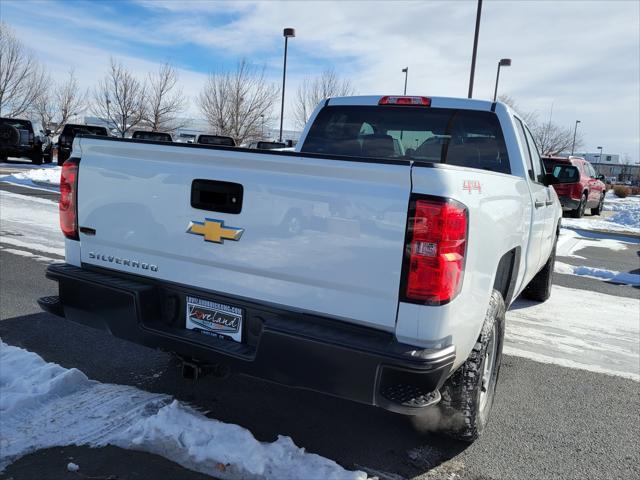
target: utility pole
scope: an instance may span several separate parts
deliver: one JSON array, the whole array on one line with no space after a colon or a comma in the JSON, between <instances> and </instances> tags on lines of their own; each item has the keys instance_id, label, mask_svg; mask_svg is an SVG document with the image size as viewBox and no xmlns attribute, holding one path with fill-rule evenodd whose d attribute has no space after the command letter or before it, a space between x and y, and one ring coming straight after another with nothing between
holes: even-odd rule
<instances>
[{"instance_id":1,"label":"utility pole","mask_svg":"<svg viewBox=\"0 0 640 480\"><path fill-rule=\"evenodd\" d=\"M482 0L478 0L477 9L475 29L471 68L469 85L468 98L472 98L473 92L474 79L476 62L477 50L479 35L480 24L482 4Z\"/></svg>"}]
</instances>

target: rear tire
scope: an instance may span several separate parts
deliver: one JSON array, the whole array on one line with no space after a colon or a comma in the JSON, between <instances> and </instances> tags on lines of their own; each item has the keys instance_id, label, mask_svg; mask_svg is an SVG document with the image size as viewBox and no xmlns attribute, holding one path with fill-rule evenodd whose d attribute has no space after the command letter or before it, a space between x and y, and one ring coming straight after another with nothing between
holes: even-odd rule
<instances>
[{"instance_id":1,"label":"rear tire","mask_svg":"<svg viewBox=\"0 0 640 480\"><path fill-rule=\"evenodd\" d=\"M581 218L583 217L586 206L587 200L587 195L583 194L581 198L581 200L577 208L576 209L571 211L571 216L574 218Z\"/></svg>"},{"instance_id":2,"label":"rear tire","mask_svg":"<svg viewBox=\"0 0 640 480\"><path fill-rule=\"evenodd\" d=\"M470 443L476 440L482 433L486 427L493 402L501 363L504 334L505 312L506 308L502 296L497 290L493 290L483 326L477 341L466 362L446 381L441 390L442 399L439 406L443 414L452 421L446 423L453 425L441 432L452 438Z\"/></svg>"},{"instance_id":3,"label":"rear tire","mask_svg":"<svg viewBox=\"0 0 640 480\"><path fill-rule=\"evenodd\" d=\"M524 298L540 302L544 302L550 297L552 285L556 253L556 244L555 242L551 253L544 267L530 282L524 290L522 294Z\"/></svg>"},{"instance_id":4,"label":"rear tire","mask_svg":"<svg viewBox=\"0 0 640 480\"><path fill-rule=\"evenodd\" d=\"M591 210L592 215L596 215L599 216L601 213L603 209L603 205L605 196L605 194L602 194L598 205L597 207L591 209Z\"/></svg>"},{"instance_id":5,"label":"rear tire","mask_svg":"<svg viewBox=\"0 0 640 480\"><path fill-rule=\"evenodd\" d=\"M42 152L38 152L33 154L32 153L31 159L33 164L37 165L41 165L43 162L43 156Z\"/></svg>"}]
</instances>

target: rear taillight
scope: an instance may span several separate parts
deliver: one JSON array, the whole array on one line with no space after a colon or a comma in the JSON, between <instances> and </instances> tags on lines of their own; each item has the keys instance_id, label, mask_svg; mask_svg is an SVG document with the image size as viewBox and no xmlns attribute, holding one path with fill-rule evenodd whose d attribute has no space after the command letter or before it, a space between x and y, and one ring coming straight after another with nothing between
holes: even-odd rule
<instances>
[{"instance_id":1,"label":"rear taillight","mask_svg":"<svg viewBox=\"0 0 640 480\"><path fill-rule=\"evenodd\" d=\"M29 132L28 139L29 143L33 143L34 142L34 138L35 138L33 133L31 132Z\"/></svg>"},{"instance_id":2,"label":"rear taillight","mask_svg":"<svg viewBox=\"0 0 640 480\"><path fill-rule=\"evenodd\" d=\"M380 100L378 104L381 105L395 105L418 106L422 106L429 107L431 104L431 99L427 97L413 96L383 96Z\"/></svg>"},{"instance_id":3,"label":"rear taillight","mask_svg":"<svg viewBox=\"0 0 640 480\"><path fill-rule=\"evenodd\" d=\"M452 300L460 292L464 270L468 224L468 215L466 207L460 203L452 199L416 197L411 202L410 206L403 275L403 301L432 305L442 305Z\"/></svg>"},{"instance_id":4,"label":"rear taillight","mask_svg":"<svg viewBox=\"0 0 640 480\"><path fill-rule=\"evenodd\" d=\"M581 184L579 183L573 185L573 196L571 197L575 198L580 199L582 195L583 188Z\"/></svg>"},{"instance_id":5,"label":"rear taillight","mask_svg":"<svg viewBox=\"0 0 640 480\"><path fill-rule=\"evenodd\" d=\"M63 233L67 238L77 240L79 239L78 231L77 212L77 188L78 182L79 158L69 158L62 166L60 185L60 197L59 204L60 226Z\"/></svg>"}]
</instances>

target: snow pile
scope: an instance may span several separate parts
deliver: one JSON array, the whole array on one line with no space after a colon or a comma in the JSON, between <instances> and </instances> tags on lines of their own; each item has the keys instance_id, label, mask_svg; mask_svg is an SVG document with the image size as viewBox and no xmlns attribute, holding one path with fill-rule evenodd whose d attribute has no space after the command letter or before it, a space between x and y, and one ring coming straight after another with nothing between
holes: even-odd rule
<instances>
[{"instance_id":1,"label":"snow pile","mask_svg":"<svg viewBox=\"0 0 640 480\"><path fill-rule=\"evenodd\" d=\"M31 250L47 255L52 255L64 256L64 238L60 230L59 221L58 204L52 201L35 197L20 195L0 190L0 229L2 233L0 241L13 247Z\"/></svg>"},{"instance_id":2,"label":"snow pile","mask_svg":"<svg viewBox=\"0 0 640 480\"><path fill-rule=\"evenodd\" d=\"M588 277L616 283L636 286L640 286L640 274L636 274L616 271L592 267L582 266L576 266L556 261L554 270L558 273L565 274L569 274Z\"/></svg>"},{"instance_id":3,"label":"snow pile","mask_svg":"<svg viewBox=\"0 0 640 480\"><path fill-rule=\"evenodd\" d=\"M41 168L33 169L27 169L23 172L15 173L8 175L0 176L0 181L10 183L31 187L40 188L48 190L59 191L61 167L54 165L50 165Z\"/></svg>"},{"instance_id":4,"label":"snow pile","mask_svg":"<svg viewBox=\"0 0 640 480\"><path fill-rule=\"evenodd\" d=\"M190 469L222 479L345 479L362 480L367 478L365 473L347 471L331 460L309 453L296 446L289 437L280 437L273 443L260 443L245 428L211 419L165 395L148 393L133 387L101 383L90 380L78 369L67 369L55 364L46 362L37 354L0 342L0 384L2 391L0 398L0 471L21 456L40 449L68 445L86 445L94 447L109 445L144 451L161 455Z\"/></svg>"},{"instance_id":5,"label":"snow pile","mask_svg":"<svg viewBox=\"0 0 640 480\"><path fill-rule=\"evenodd\" d=\"M614 296L592 291L573 289L554 285L550 299L543 303L517 299L507 313L504 353L528 358L537 361L621 376L640 382L640 303L637 299Z\"/></svg>"},{"instance_id":6,"label":"snow pile","mask_svg":"<svg viewBox=\"0 0 640 480\"><path fill-rule=\"evenodd\" d=\"M605 215L599 217L588 215L580 219L566 218L562 218L562 226L581 229L592 230L605 230L609 231L640 234L640 196L630 196L624 199L616 197L611 190L606 196L604 205ZM612 215L607 215L608 212L616 212Z\"/></svg>"}]
</instances>

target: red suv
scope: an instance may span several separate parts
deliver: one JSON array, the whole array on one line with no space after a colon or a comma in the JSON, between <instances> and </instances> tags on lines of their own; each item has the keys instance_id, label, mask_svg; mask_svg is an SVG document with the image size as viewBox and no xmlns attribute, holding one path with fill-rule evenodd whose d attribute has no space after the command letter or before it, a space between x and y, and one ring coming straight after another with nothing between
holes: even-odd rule
<instances>
[{"instance_id":1,"label":"red suv","mask_svg":"<svg viewBox=\"0 0 640 480\"><path fill-rule=\"evenodd\" d=\"M603 181L605 176L597 174L591 164L582 157L570 156L568 158L562 157L543 157L543 161L547 172L552 174L557 166L570 165L577 167L579 174L579 178L575 178L573 183L553 184L564 211L570 211L571 216L575 218L582 217L586 208L591 208L591 215L600 215L602 210L606 191L606 187ZM564 171L570 174L575 171L571 169Z\"/></svg>"}]
</instances>

